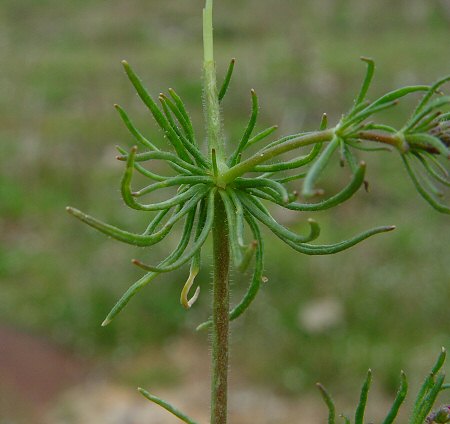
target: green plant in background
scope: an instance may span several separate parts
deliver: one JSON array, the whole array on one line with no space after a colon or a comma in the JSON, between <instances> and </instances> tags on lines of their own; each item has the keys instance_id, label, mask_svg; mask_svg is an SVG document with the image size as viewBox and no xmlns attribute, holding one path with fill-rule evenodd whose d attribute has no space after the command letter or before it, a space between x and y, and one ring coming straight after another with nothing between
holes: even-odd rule
<instances>
[{"instance_id":1,"label":"green plant in background","mask_svg":"<svg viewBox=\"0 0 450 424\"><path fill-rule=\"evenodd\" d=\"M235 64L232 59L220 90L217 85L213 51L212 0L207 0L203 15L204 62L203 91L207 149L200 144L183 101L174 90L159 95L157 104L128 63L122 62L127 75L143 102L147 106L171 147L170 151L161 151L137 129L123 109L116 104L117 111L142 151L135 146L128 150L120 147L118 159L126 163L121 185L122 197L127 205L135 210L155 212L148 226L142 233L132 233L102 222L69 206L68 212L94 228L118 240L137 246L151 246L163 240L176 225L182 224L181 238L175 250L156 266L134 259L133 263L148 272L130 287L107 316L102 325L108 325L139 290L147 285L161 273L170 272L190 262L190 273L180 295L181 304L188 310L199 297L200 287L189 295L201 265L201 251L208 236L212 232L214 269L212 317L197 328L212 328L211 424L227 423L227 386L229 321L237 318L249 307L264 280L264 247L260 227L261 223L293 249L308 255L322 255L338 253L374 235L393 230L393 226L376 227L334 244L313 244L321 232L317 221L308 219L309 231L305 234L298 234L277 223L266 206L270 204L297 211L310 212L329 209L347 200L364 185L366 164L357 157L358 151L396 150L400 154L408 174L421 196L438 211L449 214L450 208L441 202L442 189L450 185L450 177L441 159L450 159L450 113L448 109L450 98L439 91L450 78L446 77L431 85L406 86L390 92L371 102L366 98L376 65L371 59L362 58L368 68L361 88L352 106L333 127L328 127L327 116L323 115L318 130L295 133L260 146L278 127L272 126L254 135L259 108L257 94L251 89L252 110L249 121L241 137L231 149L226 145L220 106L227 92ZM403 127L399 129L369 121L376 113L394 107L402 97L415 92L423 92L422 98ZM313 201L324 194L318 186L319 180L336 155L351 171L351 180L341 191L323 200ZM421 423L429 413L437 395L443 386L443 377L435 377L444 360L444 352L419 394L411 423ZM248 268L254 257L254 269L248 290L240 302L230 309L229 278L230 266L242 272ZM175 195L164 201L146 204L138 199L159 190L172 187L176 189ZM195 422L166 402L140 389L143 395L167 409L186 423ZM169 175L156 174L142 164L153 161L164 161L175 172ZM362 423L365 404L371 377L369 372L355 416L355 423ZM385 423L393 422L406 392L406 380L402 376L402 385L395 403ZM131 186L134 171L154 181L149 185L135 192ZM330 410L329 422L334 422L334 406L328 394L321 388ZM304 181L300 194L291 186L300 180ZM290 159L282 155L293 152ZM436 412L438 420L444 412Z\"/></svg>"},{"instance_id":2,"label":"green plant in background","mask_svg":"<svg viewBox=\"0 0 450 424\"><path fill-rule=\"evenodd\" d=\"M444 384L445 374L439 373L446 359L446 352L443 347L439 356L430 373L421 386L414 402L412 413L410 417L409 424L421 424L425 422L428 424L437 423L446 423L450 422L450 406L445 406L439 408L436 412L430 413L437 398L441 391L445 390L450 388L450 384ZM405 375L402 371L400 386L391 408L381 424L390 424L394 422L401 406L406 398L408 387L407 380ZM360 398L355 412L354 419L354 424L363 424L366 405L372 377L371 369L369 370L361 390ZM320 391L329 411L328 420L328 424L334 424L336 416L335 405L330 395L321 384L317 384ZM339 415L344 419L345 423L351 423L350 419L343 415Z\"/></svg>"}]
</instances>

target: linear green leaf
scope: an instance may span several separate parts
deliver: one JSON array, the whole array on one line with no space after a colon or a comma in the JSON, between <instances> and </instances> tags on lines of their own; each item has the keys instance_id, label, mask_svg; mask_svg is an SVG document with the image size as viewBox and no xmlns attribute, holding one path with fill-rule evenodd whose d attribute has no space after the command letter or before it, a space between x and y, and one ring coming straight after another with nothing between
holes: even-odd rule
<instances>
[{"instance_id":1,"label":"linear green leaf","mask_svg":"<svg viewBox=\"0 0 450 424\"><path fill-rule=\"evenodd\" d=\"M195 211L196 207L190 210L186 218L183 229L182 234L180 238L179 246L177 248L177 252L179 253L178 258L184 253L188 245L191 238L194 221ZM146 266L139 260L133 259L132 263L148 271L155 272L160 272L153 269L150 269ZM165 259L160 263L171 263L171 258L173 258L172 254Z\"/></svg>"},{"instance_id":2,"label":"linear green leaf","mask_svg":"<svg viewBox=\"0 0 450 424\"><path fill-rule=\"evenodd\" d=\"M280 183L284 183L301 179L305 178L307 174L306 170L305 172L298 173L284 177L279 178L275 178L276 181Z\"/></svg>"},{"instance_id":3,"label":"linear green leaf","mask_svg":"<svg viewBox=\"0 0 450 424\"><path fill-rule=\"evenodd\" d=\"M239 192L238 196L245 207L253 216L269 228L272 232L283 240L288 240L294 243L304 243L316 239L320 233L320 228L316 222L310 219L308 222L310 226L310 231L308 235L299 235L289 230L277 222L270 214L262 212L262 210L254 204L259 202L254 198L242 192Z\"/></svg>"},{"instance_id":4,"label":"linear green leaf","mask_svg":"<svg viewBox=\"0 0 450 424\"><path fill-rule=\"evenodd\" d=\"M154 245L163 239L168 233L171 227L165 227L157 233L149 235L147 234L143 235L129 232L98 220L72 207L67 207L66 210L72 215L90 226L103 233L115 239L132 245L144 247Z\"/></svg>"},{"instance_id":5,"label":"linear green leaf","mask_svg":"<svg viewBox=\"0 0 450 424\"><path fill-rule=\"evenodd\" d=\"M384 226L367 230L347 240L339 242L334 244L324 245L301 244L297 244L285 238L283 241L295 250L308 255L325 255L338 253L342 251L346 250L352 247L370 237L378 234L391 231L395 229L395 226Z\"/></svg>"},{"instance_id":6,"label":"linear green leaf","mask_svg":"<svg viewBox=\"0 0 450 424\"><path fill-rule=\"evenodd\" d=\"M406 169L414 185L421 196L436 210L442 213L450 214L450 207L446 206L435 199L423 186L423 185L417 177L414 172L409 161L408 155L406 154L401 156Z\"/></svg>"},{"instance_id":7,"label":"linear green leaf","mask_svg":"<svg viewBox=\"0 0 450 424\"><path fill-rule=\"evenodd\" d=\"M279 195L283 203L289 203L289 195L286 189L283 185L278 182L274 180L263 178L244 178L240 177L235 179L235 183L236 187L241 188L265 187L269 187L276 191Z\"/></svg>"},{"instance_id":8,"label":"linear green leaf","mask_svg":"<svg viewBox=\"0 0 450 424\"><path fill-rule=\"evenodd\" d=\"M433 366L431 371L426 378L422 384L420 388L417 396L414 403L414 407L411 420L411 424L414 424L415 418L419 413L420 408L423 401L425 397L433 385L435 376L439 372L443 365L445 361L446 357L446 351L443 347L434 365Z\"/></svg>"},{"instance_id":9,"label":"linear green leaf","mask_svg":"<svg viewBox=\"0 0 450 424\"><path fill-rule=\"evenodd\" d=\"M336 206L352 197L360 188L364 181L366 166L365 162L360 162L360 163L349 184L336 194L329 198L320 202L314 203L303 203L293 202L283 206L290 210L305 211L314 211L325 210Z\"/></svg>"},{"instance_id":10,"label":"linear green leaf","mask_svg":"<svg viewBox=\"0 0 450 424\"><path fill-rule=\"evenodd\" d=\"M416 108L413 113L413 116L416 116L427 104L431 99L434 94L436 94L437 90L443 85L447 82L450 81L450 75L447 75L434 83L429 89L427 93L426 93L418 104Z\"/></svg>"},{"instance_id":11,"label":"linear green leaf","mask_svg":"<svg viewBox=\"0 0 450 424\"><path fill-rule=\"evenodd\" d=\"M246 293L239 303L230 311L230 319L234 320L244 313L245 311L250 305L255 298L259 290L262 281L264 268L264 246L262 237L258 226L252 216L247 214L246 219L251 229L254 238L256 242L255 262L255 266L252 279L248 289Z\"/></svg>"},{"instance_id":12,"label":"linear green leaf","mask_svg":"<svg viewBox=\"0 0 450 424\"><path fill-rule=\"evenodd\" d=\"M325 387L320 384L321 383L315 383L318 388L325 403L326 403L328 410L328 424L335 424L335 406L333 400L331 396L325 388Z\"/></svg>"},{"instance_id":13,"label":"linear green leaf","mask_svg":"<svg viewBox=\"0 0 450 424\"><path fill-rule=\"evenodd\" d=\"M170 210L171 209L163 209L165 210L158 211L158 212L154 218L148 225L146 229L143 233L144 235L147 234L152 234L156 229Z\"/></svg>"},{"instance_id":14,"label":"linear green leaf","mask_svg":"<svg viewBox=\"0 0 450 424\"><path fill-rule=\"evenodd\" d=\"M357 139L350 139L346 138L345 141L346 144L356 149L363 151L374 152L381 151L392 152L392 149L388 147L376 147L366 146L361 144L361 140Z\"/></svg>"},{"instance_id":15,"label":"linear green leaf","mask_svg":"<svg viewBox=\"0 0 450 424\"><path fill-rule=\"evenodd\" d=\"M183 117L185 122L181 123L183 126L186 125L186 131L190 136L191 141L195 145L197 145L193 127L192 121L182 100L180 96L176 93L174 89L169 88L169 93L174 101L177 108Z\"/></svg>"},{"instance_id":16,"label":"linear green leaf","mask_svg":"<svg viewBox=\"0 0 450 424\"><path fill-rule=\"evenodd\" d=\"M352 125L358 124L362 122L370 116L374 114L385 110L395 106L398 104L398 100L392 100L394 101L379 104L375 106L371 105L365 109L354 115L348 120L344 121L340 128L341 131L346 128L350 127Z\"/></svg>"},{"instance_id":17,"label":"linear green leaf","mask_svg":"<svg viewBox=\"0 0 450 424\"><path fill-rule=\"evenodd\" d=\"M419 412L416 418L415 423L419 424L423 423L431 410L435 402L443 384L445 376L444 374L437 375L436 381L430 389L426 396L424 398L419 408Z\"/></svg>"},{"instance_id":18,"label":"linear green leaf","mask_svg":"<svg viewBox=\"0 0 450 424\"><path fill-rule=\"evenodd\" d=\"M114 106L127 128L136 140L143 146L151 149L152 150L160 150L156 146L147 139L142 134L134 125L124 110L116 103Z\"/></svg>"},{"instance_id":19,"label":"linear green leaf","mask_svg":"<svg viewBox=\"0 0 450 424\"><path fill-rule=\"evenodd\" d=\"M239 242L238 231L238 227L236 217L236 210L232 201L229 196L227 191L219 190L220 195L225 208L228 224L228 232L230 244L231 252L233 260L234 266L237 268L242 261L243 260L241 246Z\"/></svg>"},{"instance_id":20,"label":"linear green leaf","mask_svg":"<svg viewBox=\"0 0 450 424\"><path fill-rule=\"evenodd\" d=\"M253 137L249 139L248 144L247 142L246 148L247 148L253 145L267 137L278 129L278 125L274 125L260 132Z\"/></svg>"},{"instance_id":21,"label":"linear green leaf","mask_svg":"<svg viewBox=\"0 0 450 424\"><path fill-rule=\"evenodd\" d=\"M390 410L387 415L382 424L392 424L397 416L399 410L407 395L408 385L405 373L402 370L401 375L401 379L400 386L397 393L396 397Z\"/></svg>"},{"instance_id":22,"label":"linear green leaf","mask_svg":"<svg viewBox=\"0 0 450 424\"><path fill-rule=\"evenodd\" d=\"M305 198L312 197L316 194L316 190L314 188L316 182L327 165L331 158L334 152L339 146L339 138L335 136L331 142L327 145L320 155L316 161L311 167L305 178L302 193Z\"/></svg>"},{"instance_id":23,"label":"linear green leaf","mask_svg":"<svg viewBox=\"0 0 450 424\"><path fill-rule=\"evenodd\" d=\"M142 388L138 388L138 391L146 398L150 401L162 407L184 422L188 424L197 424L195 421L179 410L166 401L155 396L151 394Z\"/></svg>"},{"instance_id":24,"label":"linear green leaf","mask_svg":"<svg viewBox=\"0 0 450 424\"><path fill-rule=\"evenodd\" d=\"M414 156L421 162L423 166L430 176L442 184L448 187L450 187L450 180L446 178L446 176L439 174L431 165L425 157L417 152L413 152Z\"/></svg>"},{"instance_id":25,"label":"linear green leaf","mask_svg":"<svg viewBox=\"0 0 450 424\"><path fill-rule=\"evenodd\" d=\"M359 105L360 103L364 101L372 80L373 78L375 68L375 64L373 60L369 58L361 57L362 61L366 62L367 65L367 69L366 74L359 93L358 96L355 101L355 106Z\"/></svg>"},{"instance_id":26,"label":"linear green leaf","mask_svg":"<svg viewBox=\"0 0 450 424\"><path fill-rule=\"evenodd\" d=\"M210 176L178 176L174 177L168 177L163 181L156 183L150 185L141 189L136 192L132 192L133 196L138 197L155 191L160 189L174 186L179 185L187 184L191 185L200 184L211 184L213 181Z\"/></svg>"},{"instance_id":27,"label":"linear green leaf","mask_svg":"<svg viewBox=\"0 0 450 424\"><path fill-rule=\"evenodd\" d=\"M121 183L121 192L125 203L130 207L137 210L154 211L173 207L188 200L197 190L196 186L201 186L205 184L197 184L193 186L185 192L177 195L165 201L146 205L138 203L136 200L131 189L132 172L134 168L134 159L136 154L136 150L134 147L128 156L127 164Z\"/></svg>"},{"instance_id":28,"label":"linear green leaf","mask_svg":"<svg viewBox=\"0 0 450 424\"><path fill-rule=\"evenodd\" d=\"M237 147L230 157L228 161L229 166L233 166L237 163L239 156L244 150L255 127L258 114L258 98L255 91L252 88L251 92L252 104L252 112L248 124L242 137Z\"/></svg>"},{"instance_id":29,"label":"linear green leaf","mask_svg":"<svg viewBox=\"0 0 450 424\"><path fill-rule=\"evenodd\" d=\"M181 169L181 173L191 173L199 175L206 175L206 171L181 159L175 155L169 152L157 151L159 152L145 152L136 154L135 161L138 162L142 162L150 160L162 160L178 165ZM124 155L118 156L117 159L122 161L126 161L129 155L125 154Z\"/></svg>"},{"instance_id":30,"label":"linear green leaf","mask_svg":"<svg viewBox=\"0 0 450 424\"><path fill-rule=\"evenodd\" d=\"M234 190L227 188L227 192L232 202L233 202L236 214L236 227L238 243L242 248L244 245L244 212L242 204L239 198Z\"/></svg>"},{"instance_id":31,"label":"linear green leaf","mask_svg":"<svg viewBox=\"0 0 450 424\"><path fill-rule=\"evenodd\" d=\"M151 96L143 85L141 81L126 61L122 61L122 64L129 79L135 88L140 98L149 109L155 120L162 129L180 157L187 162L191 162L189 157L177 134L173 130L170 126L169 123Z\"/></svg>"},{"instance_id":32,"label":"linear green leaf","mask_svg":"<svg viewBox=\"0 0 450 424\"><path fill-rule=\"evenodd\" d=\"M372 377L372 373L370 369L368 370L367 376L361 390L360 398L355 414L355 424L363 424L364 415L367 401L368 394L370 387Z\"/></svg>"},{"instance_id":33,"label":"linear green leaf","mask_svg":"<svg viewBox=\"0 0 450 424\"><path fill-rule=\"evenodd\" d=\"M152 172L148 170L139 164L135 162L134 163L134 167L138 172L147 177L156 181L163 181L167 179L168 178L167 176L163 176ZM127 150L119 146L115 146L121 155L125 155L127 158L128 154ZM185 172L184 168L181 168L182 172Z\"/></svg>"},{"instance_id":34,"label":"linear green leaf","mask_svg":"<svg viewBox=\"0 0 450 424\"><path fill-rule=\"evenodd\" d=\"M413 148L415 144L421 145L422 143L434 148L447 159L450 159L450 150L440 139L429 134L423 133L418 134L411 134L405 135L405 139L407 143L409 143Z\"/></svg>"},{"instance_id":35,"label":"linear green leaf","mask_svg":"<svg viewBox=\"0 0 450 424\"><path fill-rule=\"evenodd\" d=\"M108 314L104 321L103 320L102 326L108 325L123 309L136 294L140 290L151 282L155 278L159 275L159 273L153 272L149 272L136 282L126 291ZM186 240L186 238L181 238L175 250L165 259L159 264L162 265L171 263L179 258L186 248L186 245L189 240ZM192 216L188 216L187 219L192 221L195 211L190 210L190 215Z\"/></svg>"},{"instance_id":36,"label":"linear green leaf","mask_svg":"<svg viewBox=\"0 0 450 424\"><path fill-rule=\"evenodd\" d=\"M425 118L429 114L435 110L440 108L450 103L450 96L441 96L428 103L428 106L423 109L422 108L420 113L414 114L402 129L401 131L405 133L411 131L416 125L420 124L421 120Z\"/></svg>"},{"instance_id":37,"label":"linear green leaf","mask_svg":"<svg viewBox=\"0 0 450 424\"><path fill-rule=\"evenodd\" d=\"M185 122L184 118L173 103L164 94L160 94L159 99L163 109L164 113L170 126L177 135L183 145L186 149L192 156L197 164L202 167L207 168L209 167L208 161L204 157L200 151L197 147L195 142L192 137L194 136L190 133L190 129ZM173 112L180 123L183 129L183 131L178 127L173 118L171 114L171 110Z\"/></svg>"},{"instance_id":38,"label":"linear green leaf","mask_svg":"<svg viewBox=\"0 0 450 424\"><path fill-rule=\"evenodd\" d=\"M230 83L234 68L235 64L235 58L232 58L228 67L227 72L225 77L218 95L219 102L221 102L225 95L228 89Z\"/></svg>"},{"instance_id":39,"label":"linear green leaf","mask_svg":"<svg viewBox=\"0 0 450 424\"><path fill-rule=\"evenodd\" d=\"M214 198L216 190L212 189L209 193L208 200L207 210L205 222L202 230L197 240L195 240L192 246L189 251L181 256L175 261L167 265L163 264L163 265L160 264L156 266L147 265L140 262L133 262L138 266L146 270L159 273L172 271L180 267L190 260L202 246L211 230L213 222L214 214Z\"/></svg>"},{"instance_id":40,"label":"linear green leaf","mask_svg":"<svg viewBox=\"0 0 450 424\"><path fill-rule=\"evenodd\" d=\"M263 278L264 260L264 249L263 240L258 225L250 214L247 213L245 217L251 229L256 242L255 266L252 279L248 289L246 293L239 303L229 312L230 320L234 320L241 316L250 305L255 298L259 290ZM196 330L200 331L209 327L212 325L212 321L209 320L197 326Z\"/></svg>"},{"instance_id":41,"label":"linear green leaf","mask_svg":"<svg viewBox=\"0 0 450 424\"><path fill-rule=\"evenodd\" d=\"M260 165L255 166L252 171L259 172L276 172L293 169L303 166L311 162L318 156L322 149L322 143L318 144L315 144L309 154L289 161L277 163L276 164Z\"/></svg>"}]
</instances>

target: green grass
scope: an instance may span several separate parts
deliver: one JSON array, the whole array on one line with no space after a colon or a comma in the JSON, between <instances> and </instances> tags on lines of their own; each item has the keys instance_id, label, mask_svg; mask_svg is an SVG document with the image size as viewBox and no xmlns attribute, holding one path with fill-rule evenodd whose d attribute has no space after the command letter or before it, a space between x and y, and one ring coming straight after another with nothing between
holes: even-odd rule
<instances>
[{"instance_id":1,"label":"green grass","mask_svg":"<svg viewBox=\"0 0 450 424\"><path fill-rule=\"evenodd\" d=\"M122 204L118 188L122 166L115 161L114 145L133 143L111 105L119 101L152 140L160 136L123 74L119 62L124 57L136 68L154 95L172 86L186 99L199 132L203 132L200 85L201 54L200 3L192 1L124 2L66 1L4 1L0 39L6 60L2 67L0 107L0 200L2 244L0 252L1 320L49 336L86 356L113 352L128 346L130 355L148 341L156 344L199 323L208 313L209 272L202 274L203 292L200 300L189 314L183 311L178 300L186 272L159 278L141 293L109 328L102 329L98 326L121 293L141 274L130 265L131 257L163 256L163 250L140 251L106 239L68 217L63 210L68 203L113 223L124 222L136 229L145 227L146 214L129 211ZM394 153L369 157L370 194L361 193L352 201L333 212L317 215L323 224L323 239L336 240L349 233L355 224L361 229L377 224L399 224L397 232L381 236L336 257L317 258L299 257L276 241L268 242L267 274L270 280L247 317L235 325L233 360L247 366L253 379L274 382L279 389L292 392L313 388L319 379L332 388L359 382L370 365L386 390L393 391L401 368L422 376L442 345L448 345L450 263L446 259L450 237L447 217L440 216L420 200ZM443 53L448 45L448 23L432 2L414 15L414 7L402 2L342 0L329 8L316 6L316 2L247 1L217 2L216 36L218 64L223 73L230 57L237 57L235 76L224 109L230 143L241 135L250 105L249 88L256 88L262 105L260 126L280 124L279 134L305 128L316 128L322 111L335 120L348 108L364 70L357 57L372 56L379 64L372 96L400 84L431 81L449 71L448 57ZM299 309L322 297L333 299L343 307L343 320L322 333L307 333L298 322ZM323 183L328 191L335 189L348 178L344 170ZM236 296L242 289L240 275L233 278ZM396 123L408 108L399 107L399 114L388 118Z\"/></svg>"}]
</instances>

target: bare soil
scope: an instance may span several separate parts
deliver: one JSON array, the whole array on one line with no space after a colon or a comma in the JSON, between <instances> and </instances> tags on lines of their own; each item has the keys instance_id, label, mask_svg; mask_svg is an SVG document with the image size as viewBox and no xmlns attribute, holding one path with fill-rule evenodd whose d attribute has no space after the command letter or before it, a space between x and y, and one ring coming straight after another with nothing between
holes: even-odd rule
<instances>
[{"instance_id":1,"label":"bare soil","mask_svg":"<svg viewBox=\"0 0 450 424\"><path fill-rule=\"evenodd\" d=\"M132 383L120 383L98 372L98 365L88 363L43 338L8 327L0 327L0 424L20 424L24 423L49 424L168 424L181 422L160 407L149 402L140 396ZM168 387L166 383L153 387L143 387L166 399L190 415L200 423L208 423L209 397L209 363L203 347L188 339L177 339L160 351L150 351L124 364L122 372L126 372L132 366L138 374L138 367L145 362L157 365L163 360L166 367L173 367L182 378ZM318 423L315 415L324 409L317 399L303 399L299 402L277 395L265 388L251 386L236 370L231 373L230 404L230 424L269 424Z\"/></svg>"}]
</instances>

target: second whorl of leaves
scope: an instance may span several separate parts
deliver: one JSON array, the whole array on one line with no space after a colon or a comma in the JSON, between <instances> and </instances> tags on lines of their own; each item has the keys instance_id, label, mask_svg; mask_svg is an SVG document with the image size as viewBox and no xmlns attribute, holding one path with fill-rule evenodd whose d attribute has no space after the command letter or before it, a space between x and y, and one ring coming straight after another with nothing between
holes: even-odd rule
<instances>
[{"instance_id":1,"label":"second whorl of leaves","mask_svg":"<svg viewBox=\"0 0 450 424\"><path fill-rule=\"evenodd\" d=\"M363 58L367 65L367 71L359 93L350 109L333 128L328 128L325 114L318 130L298 133L277 139L244 158L248 151L271 135L278 127L272 126L253 135L259 111L258 99L255 91L251 90L252 112L248 123L234 150L225 158L218 158L214 148L204 153L198 143L190 117L182 100L174 90L169 89L169 96L160 93L157 104L127 62L123 62L125 72L171 146L170 151L161 150L136 128L125 111L119 105L114 106L142 152L135 146L129 150L118 147L120 154L117 159L127 162L121 183L121 191L124 202L132 209L154 213L147 228L141 233L133 233L102 222L76 209L68 207L68 212L97 230L120 241L137 246L151 246L163 240L177 224L182 223L181 237L177 246L170 255L156 265L149 265L135 259L133 263L148 272L130 287L109 313L102 325L106 325L119 313L135 294L161 273L170 272L190 262L190 274L181 292L181 302L185 308L190 308L199 295L199 286L190 299L189 293L200 268L201 251L214 223L214 213L218 202L222 202L227 218L232 259L235 267L243 272L255 257L253 275L247 292L242 299L230 312L230 318L234 319L241 315L255 297L263 280L264 247L259 224L265 226L284 242L298 252L310 255L333 254L349 248L373 235L392 230L393 226L377 227L335 244L311 244L320 234L320 227L313 219L308 219L309 231L305 234L297 234L276 221L267 207L267 202L295 211L313 212L331 208L347 200L363 185L367 185L365 178L366 164L357 158L357 151L397 150L413 183L422 197L438 211L449 214L450 209L438 199L443 196L442 189L450 186L449 172L439 158L446 160L450 157L449 145L450 135L450 96L443 96L438 89L450 79L449 75L431 86L421 85L404 87L388 93L372 102L365 99L374 73L374 61ZM296 200L300 194L289 186L297 181L303 180L301 195L306 200L324 194L316 185L337 151L342 165L347 164L352 174L350 182L339 192L323 200L303 203ZM424 92L423 97L403 127L398 130L390 126L366 121L378 112L395 106L402 97L415 92ZM169 187L176 188L176 194L164 201L146 204L139 201L141 197ZM171 175L162 175L142 165L163 160L175 172ZM136 171L154 182L136 191L131 188L132 177ZM227 91L234 67L232 59L217 98L222 101ZM279 159L280 155L301 150L292 159ZM245 242L246 226L251 235L249 242ZM211 325L209 320L198 328ZM311 147L307 153L302 152L305 147Z\"/></svg>"}]
</instances>

